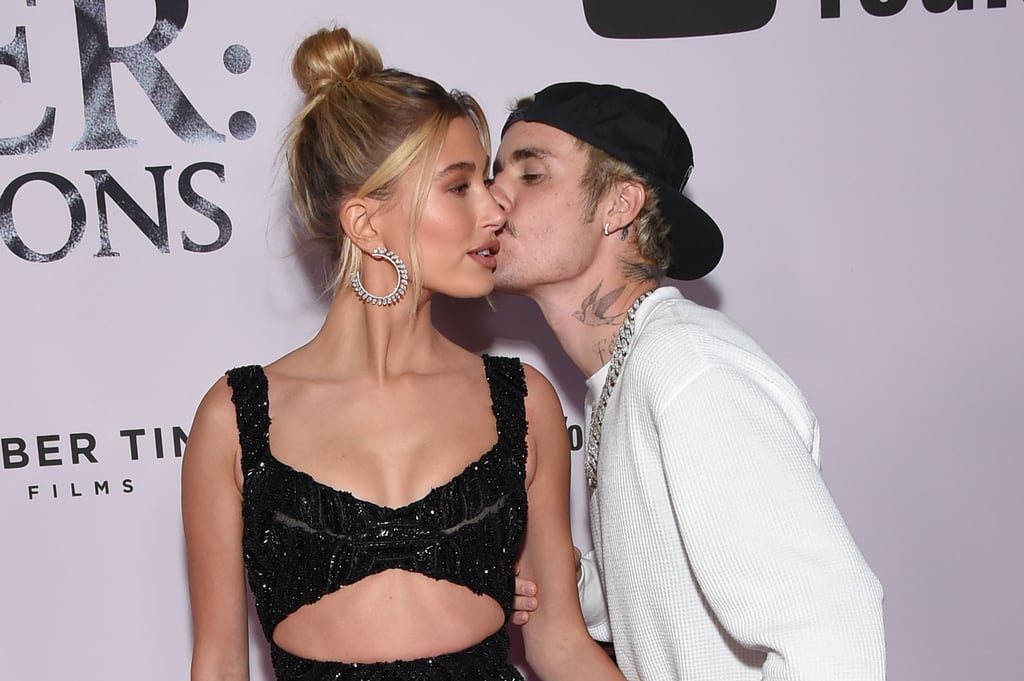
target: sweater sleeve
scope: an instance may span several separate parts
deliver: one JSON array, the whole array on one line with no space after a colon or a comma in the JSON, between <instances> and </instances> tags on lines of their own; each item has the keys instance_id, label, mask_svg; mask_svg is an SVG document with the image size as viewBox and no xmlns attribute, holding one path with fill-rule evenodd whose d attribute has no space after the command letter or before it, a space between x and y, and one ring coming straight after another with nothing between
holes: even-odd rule
<instances>
[{"instance_id":1,"label":"sweater sleeve","mask_svg":"<svg viewBox=\"0 0 1024 681\"><path fill-rule=\"evenodd\" d=\"M594 551L590 551L580 559L580 575L577 584L582 613L589 633L596 641L612 642L612 639L604 593L596 563Z\"/></svg>"},{"instance_id":2,"label":"sweater sleeve","mask_svg":"<svg viewBox=\"0 0 1024 681\"><path fill-rule=\"evenodd\" d=\"M656 416L662 464L677 528L704 596L723 628L743 646L766 653L762 677L767 681L881 681L885 674L881 586L862 557L832 499L810 454L817 437L817 425L807 410L787 401L784 392L770 395L762 385L732 368L708 367L661 406ZM802 421L792 418L796 414L806 415Z\"/></svg>"}]
</instances>

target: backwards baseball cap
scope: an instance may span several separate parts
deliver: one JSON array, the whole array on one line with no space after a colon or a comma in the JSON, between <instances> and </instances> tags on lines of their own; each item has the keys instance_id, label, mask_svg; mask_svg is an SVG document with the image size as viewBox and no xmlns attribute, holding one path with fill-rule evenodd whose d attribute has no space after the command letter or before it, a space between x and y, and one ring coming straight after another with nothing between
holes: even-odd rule
<instances>
[{"instance_id":1,"label":"backwards baseball cap","mask_svg":"<svg viewBox=\"0 0 1024 681\"><path fill-rule=\"evenodd\" d=\"M692 147L684 130L662 102L644 93L612 85L602 85L580 82L569 82L551 85L536 93L532 101L512 112L502 129L502 137L512 124L519 121L542 123L562 130L628 164L648 181L657 194L660 209L669 227L671 258L666 274L674 279L693 280L705 276L718 264L724 248L720 230L712 218L682 193L693 167Z\"/></svg>"}]
</instances>

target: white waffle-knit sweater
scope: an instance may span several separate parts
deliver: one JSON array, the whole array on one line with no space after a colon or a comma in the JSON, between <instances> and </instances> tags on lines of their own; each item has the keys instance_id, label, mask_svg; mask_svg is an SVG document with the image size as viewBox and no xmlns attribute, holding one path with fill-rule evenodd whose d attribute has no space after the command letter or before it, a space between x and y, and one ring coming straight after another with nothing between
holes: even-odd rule
<instances>
[{"instance_id":1,"label":"white waffle-knit sweater","mask_svg":"<svg viewBox=\"0 0 1024 681\"><path fill-rule=\"evenodd\" d=\"M639 308L632 345L603 420L597 487L590 500L590 516L597 570L585 560L580 594L591 635L612 641L623 674L632 681L878 681L885 675L881 587L858 550L818 471L818 423L797 387L745 332L720 312L689 302L673 287L658 288ZM606 367L587 380L586 423L606 377Z\"/></svg>"}]
</instances>

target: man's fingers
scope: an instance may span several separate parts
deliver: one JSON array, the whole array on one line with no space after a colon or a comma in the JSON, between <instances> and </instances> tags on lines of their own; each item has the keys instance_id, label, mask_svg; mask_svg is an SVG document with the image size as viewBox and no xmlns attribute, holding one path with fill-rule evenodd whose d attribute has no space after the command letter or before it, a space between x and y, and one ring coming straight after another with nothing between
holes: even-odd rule
<instances>
[{"instance_id":1,"label":"man's fingers","mask_svg":"<svg viewBox=\"0 0 1024 681\"><path fill-rule=\"evenodd\" d=\"M514 599L513 608L516 611L532 612L536 610L538 603L537 599L533 597L517 595Z\"/></svg>"},{"instance_id":2,"label":"man's fingers","mask_svg":"<svg viewBox=\"0 0 1024 681\"><path fill-rule=\"evenodd\" d=\"M515 584L515 593L520 596L537 596L537 587L535 583L531 581L522 578L516 577Z\"/></svg>"}]
</instances>

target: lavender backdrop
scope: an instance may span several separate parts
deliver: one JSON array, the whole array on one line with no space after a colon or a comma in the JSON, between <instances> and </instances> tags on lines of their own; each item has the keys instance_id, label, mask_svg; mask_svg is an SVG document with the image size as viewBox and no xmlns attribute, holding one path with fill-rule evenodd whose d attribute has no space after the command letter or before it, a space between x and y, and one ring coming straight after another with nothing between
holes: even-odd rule
<instances>
[{"instance_id":1,"label":"lavender backdrop","mask_svg":"<svg viewBox=\"0 0 1024 681\"><path fill-rule=\"evenodd\" d=\"M1024 102L1020 74L1024 5L1018 0L840 0L731 3L673 0L634 2L625 17L611 3L337 2L246 3L238 0L0 0L0 270L2 337L0 344L0 653L7 678L181 679L187 676L190 633L178 499L179 452L198 398L221 371L236 364L270 361L315 333L323 311L315 259L302 255L289 235L277 152L281 131L298 104L287 61L302 35L334 21L377 43L386 61L478 95L496 125L510 100L558 79L608 81L650 91L670 104L694 140L697 161L690 192L721 222L727 255L711 278L682 288L693 299L725 310L755 334L804 389L822 421L824 474L859 544L885 587L890 678L937 681L1019 677L1016 643L1024 627L1020 534L1022 340L1021 203ZM476 301L439 305L438 322L473 349L520 354L554 378L572 424L579 426L582 376L564 359L530 302L498 297L496 315ZM587 544L582 486L575 496L577 542ZM620 39L597 35L601 33L714 35ZM258 640L254 679L270 679Z\"/></svg>"}]
</instances>

